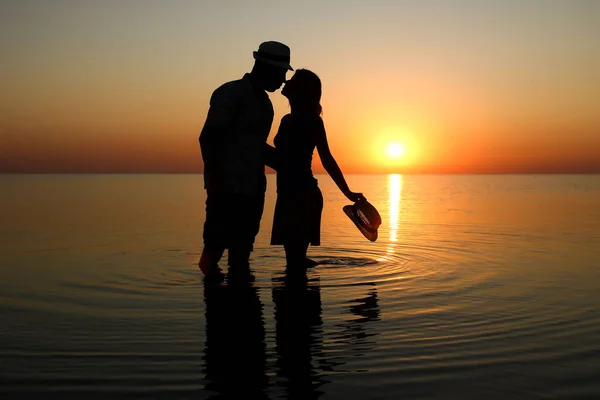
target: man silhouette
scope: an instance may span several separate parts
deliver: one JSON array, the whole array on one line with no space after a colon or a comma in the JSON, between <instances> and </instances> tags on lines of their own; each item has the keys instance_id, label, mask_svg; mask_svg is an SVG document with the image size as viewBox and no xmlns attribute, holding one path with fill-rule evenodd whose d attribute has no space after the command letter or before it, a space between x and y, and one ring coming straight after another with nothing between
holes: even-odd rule
<instances>
[{"instance_id":1,"label":"man silhouette","mask_svg":"<svg viewBox=\"0 0 600 400\"><path fill-rule=\"evenodd\" d=\"M264 204L266 185L264 165L270 165L267 141L274 115L272 104L266 92L273 92L281 87L286 78L286 71L293 70L290 64L290 50L288 46L272 40L261 44L254 54L255 62L251 72L244 75L242 79L225 83L213 92L207 117L199 138L204 165L204 184L207 192L206 215L203 234L204 248L198 265L206 276L223 276L218 264L226 248L228 252L229 276L249 273L249 258L252 251L255 238L259 230Z\"/></svg>"}]
</instances>

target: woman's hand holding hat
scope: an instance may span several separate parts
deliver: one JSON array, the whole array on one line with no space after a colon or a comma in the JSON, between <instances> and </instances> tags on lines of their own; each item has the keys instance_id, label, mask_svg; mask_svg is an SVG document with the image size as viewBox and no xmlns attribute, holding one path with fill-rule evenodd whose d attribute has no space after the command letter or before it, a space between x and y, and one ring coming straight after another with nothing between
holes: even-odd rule
<instances>
[{"instance_id":1,"label":"woman's hand holding hat","mask_svg":"<svg viewBox=\"0 0 600 400\"><path fill-rule=\"evenodd\" d=\"M350 192L344 194L346 195L346 196L350 201L355 202L362 200L366 200L363 194L361 193L348 191Z\"/></svg>"}]
</instances>

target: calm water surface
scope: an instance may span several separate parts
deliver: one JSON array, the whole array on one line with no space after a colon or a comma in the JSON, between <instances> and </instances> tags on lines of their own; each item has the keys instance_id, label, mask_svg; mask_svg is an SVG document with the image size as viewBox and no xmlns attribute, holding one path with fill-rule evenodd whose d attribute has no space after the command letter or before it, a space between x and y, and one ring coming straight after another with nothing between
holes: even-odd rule
<instances>
[{"instance_id":1,"label":"calm water surface","mask_svg":"<svg viewBox=\"0 0 600 400\"><path fill-rule=\"evenodd\" d=\"M225 394L238 398L253 395L264 398L381 399L418 398L600 398L600 176L358 176L348 176L350 187L363 192L384 218L377 243L365 240L341 210L347 202L329 178L318 177L325 199L321 246L308 249L310 257L322 263L310 271L308 285L290 284L283 275L285 260L282 248L268 246L275 197L274 176L270 176L265 214L251 263L257 280L251 285L205 286L196 265L200 254L205 197L199 175L0 175L0 290L0 394L5 398L54 393L61 398L210 398Z\"/></svg>"}]
</instances>

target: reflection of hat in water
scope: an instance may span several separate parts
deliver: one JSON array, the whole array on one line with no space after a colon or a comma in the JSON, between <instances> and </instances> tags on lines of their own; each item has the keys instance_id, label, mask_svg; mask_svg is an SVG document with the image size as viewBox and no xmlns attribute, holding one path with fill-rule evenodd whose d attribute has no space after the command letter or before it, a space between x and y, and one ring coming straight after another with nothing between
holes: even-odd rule
<instances>
[{"instance_id":1,"label":"reflection of hat in water","mask_svg":"<svg viewBox=\"0 0 600 400\"><path fill-rule=\"evenodd\" d=\"M272 65L292 71L294 71L290 64L290 48L282 43L274 41L262 42L257 51L253 52L254 59L261 62Z\"/></svg>"},{"instance_id":2,"label":"reflection of hat in water","mask_svg":"<svg viewBox=\"0 0 600 400\"><path fill-rule=\"evenodd\" d=\"M378 234L377 230L381 223L381 218L378 212L373 205L370 204L365 198L352 205L347 205L343 207L343 210L354 223L365 237L372 242L376 241Z\"/></svg>"}]
</instances>

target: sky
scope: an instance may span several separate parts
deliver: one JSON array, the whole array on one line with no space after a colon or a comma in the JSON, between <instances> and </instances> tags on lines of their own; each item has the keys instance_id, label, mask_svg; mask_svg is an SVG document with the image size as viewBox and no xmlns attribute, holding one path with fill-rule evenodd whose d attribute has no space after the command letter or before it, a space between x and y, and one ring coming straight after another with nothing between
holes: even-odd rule
<instances>
[{"instance_id":1,"label":"sky","mask_svg":"<svg viewBox=\"0 0 600 400\"><path fill-rule=\"evenodd\" d=\"M240 78L253 67L252 53L262 41L278 40L290 46L293 68L308 68L321 76L323 117L332 153L345 173L600 173L600 0L465 1L337 0L274 1L190 0L3 0L0 4L0 40L2 89L0 93L0 173L190 173L203 171L198 140L206 115L211 91L226 82ZM289 112L288 102L278 91L270 94L276 114L268 141L272 143L282 116ZM314 172L323 172L317 158Z\"/></svg>"}]
</instances>

